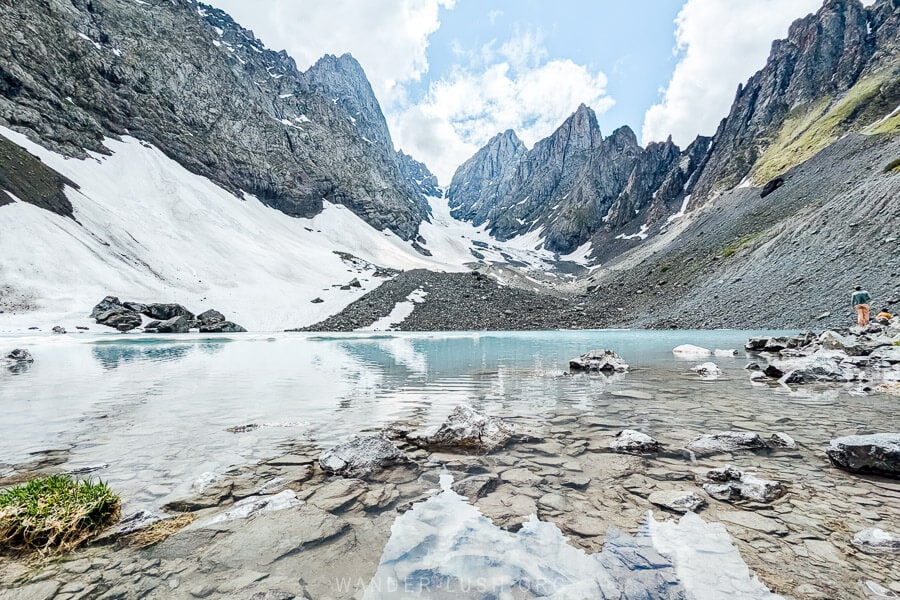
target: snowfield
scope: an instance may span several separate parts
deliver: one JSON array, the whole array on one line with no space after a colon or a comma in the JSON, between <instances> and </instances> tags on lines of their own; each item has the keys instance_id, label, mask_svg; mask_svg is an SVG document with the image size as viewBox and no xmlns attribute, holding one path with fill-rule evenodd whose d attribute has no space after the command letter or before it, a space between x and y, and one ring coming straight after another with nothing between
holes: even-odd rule
<instances>
[{"instance_id":1,"label":"snowfield","mask_svg":"<svg viewBox=\"0 0 900 600\"><path fill-rule=\"evenodd\" d=\"M292 218L250 197L240 199L204 178L189 172L155 148L134 139L105 142L113 156L92 155L88 160L69 159L44 149L11 130L0 128L0 133L41 158L49 166L78 184L81 189L65 191L74 207L76 222L20 201L0 208L0 284L33 307L28 312L0 313L0 332L20 332L36 325L45 331L54 325L91 327L91 331L113 331L95 324L88 317L92 307L107 294L141 302L177 302L198 313L213 307L252 331L270 331L314 323L338 311L384 280L372 277L374 266L362 270L344 262L334 251L348 252L375 265L399 269L423 268L456 271L466 268L457 256L441 256L441 229L428 232L435 243L433 259L419 254L393 233L376 231L346 208L326 203L325 211L311 219ZM363 288L338 289L356 276ZM324 303L310 303L319 296Z\"/></svg>"},{"instance_id":2,"label":"snowfield","mask_svg":"<svg viewBox=\"0 0 900 600\"><path fill-rule=\"evenodd\" d=\"M508 256L535 269L549 269L556 257L540 248L539 231L501 244L482 229L452 218L445 200L431 197L432 219L419 228L433 257L423 256L392 232L378 232L346 208L325 202L325 211L311 219L293 218L266 206L251 196L239 198L203 177L190 173L155 147L132 138L105 141L112 156L93 154L86 160L71 159L45 149L12 130L0 127L0 133L39 157L43 162L81 187L65 191L73 206L76 222L20 201L0 208L0 295L0 310L0 333L19 333L35 326L44 331L57 324L72 331L77 326L90 327L92 332L113 331L95 324L87 315L106 294L137 302L177 302L198 313L213 307L251 331L272 331L312 324L334 314L385 280L373 276L376 266L405 270L423 268L439 271L465 271L478 261L470 250L475 248L487 261L505 262ZM334 252L351 253L370 265L350 264ZM355 277L363 287L340 290ZM573 257L583 262L584 248Z\"/></svg>"}]
</instances>

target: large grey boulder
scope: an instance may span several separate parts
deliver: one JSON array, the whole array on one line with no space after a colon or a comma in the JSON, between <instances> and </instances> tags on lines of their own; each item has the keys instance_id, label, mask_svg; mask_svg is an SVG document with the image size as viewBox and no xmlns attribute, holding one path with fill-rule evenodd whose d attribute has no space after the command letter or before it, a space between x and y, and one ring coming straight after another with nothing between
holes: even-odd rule
<instances>
[{"instance_id":1,"label":"large grey boulder","mask_svg":"<svg viewBox=\"0 0 900 600\"><path fill-rule=\"evenodd\" d=\"M831 462L837 467L854 472L862 472L878 474L894 478L900 478L900 433L880 433L864 435L852 435L831 440L826 453Z\"/></svg>"},{"instance_id":2,"label":"large grey boulder","mask_svg":"<svg viewBox=\"0 0 900 600\"><path fill-rule=\"evenodd\" d=\"M180 315L163 321L154 321L148 324L143 330L148 333L185 333L189 332L190 322L187 316Z\"/></svg>"},{"instance_id":3,"label":"large grey boulder","mask_svg":"<svg viewBox=\"0 0 900 600\"><path fill-rule=\"evenodd\" d=\"M512 439L515 432L514 425L493 417L483 415L467 405L458 405L436 431L407 434L407 439L418 446L434 450L445 450L459 452L468 452L487 453L506 446Z\"/></svg>"},{"instance_id":4,"label":"large grey boulder","mask_svg":"<svg viewBox=\"0 0 900 600\"><path fill-rule=\"evenodd\" d=\"M611 350L601 349L603 350L594 350L584 354L574 359L570 360L569 365L570 370L575 371L593 371L606 373L621 372L626 372L629 367L619 355Z\"/></svg>"},{"instance_id":5,"label":"large grey boulder","mask_svg":"<svg viewBox=\"0 0 900 600\"><path fill-rule=\"evenodd\" d=\"M610 448L618 453L637 454L655 453L660 451L660 443L650 436L639 431L626 429L621 431L617 434L616 439L610 444Z\"/></svg>"},{"instance_id":6,"label":"large grey boulder","mask_svg":"<svg viewBox=\"0 0 900 600\"><path fill-rule=\"evenodd\" d=\"M96 323L102 325L116 329L121 332L126 332L134 329L138 327L142 324L142 319L140 315L123 307L115 308L99 313L96 318Z\"/></svg>"},{"instance_id":7,"label":"large grey boulder","mask_svg":"<svg viewBox=\"0 0 900 600\"><path fill-rule=\"evenodd\" d=\"M363 437L356 436L350 441L325 452L319 457L319 464L326 472L352 478L364 477L404 460L404 455L389 439L382 434Z\"/></svg>"},{"instance_id":8,"label":"large grey boulder","mask_svg":"<svg viewBox=\"0 0 900 600\"><path fill-rule=\"evenodd\" d=\"M704 455L709 454L727 453L738 451L763 449L767 447L765 442L757 433L747 432L726 431L703 435L688 444L687 448L696 454Z\"/></svg>"},{"instance_id":9,"label":"large grey boulder","mask_svg":"<svg viewBox=\"0 0 900 600\"><path fill-rule=\"evenodd\" d=\"M208 326L226 321L226 317L220 312L214 309L210 309L197 315L195 320L199 323L200 326Z\"/></svg>"},{"instance_id":10,"label":"large grey boulder","mask_svg":"<svg viewBox=\"0 0 900 600\"><path fill-rule=\"evenodd\" d=\"M185 316L189 320L193 320L195 317L193 313L181 305L173 303L164 304L160 303L153 303L146 306L143 314L151 318L162 321L169 320L179 316Z\"/></svg>"},{"instance_id":11,"label":"large grey boulder","mask_svg":"<svg viewBox=\"0 0 900 600\"><path fill-rule=\"evenodd\" d=\"M743 472L731 466L727 466L722 468L710 470L707 474L703 488L711 497L728 502L741 501L749 501L763 503L769 503L786 494L786 489L780 482L759 478L751 474Z\"/></svg>"},{"instance_id":12,"label":"large grey boulder","mask_svg":"<svg viewBox=\"0 0 900 600\"><path fill-rule=\"evenodd\" d=\"M237 333L246 332L247 330L243 327L230 321L222 321L205 325L201 324L198 330L202 333Z\"/></svg>"},{"instance_id":13,"label":"large grey boulder","mask_svg":"<svg viewBox=\"0 0 900 600\"><path fill-rule=\"evenodd\" d=\"M123 310L132 310L124 306L118 297L110 296L105 296L98 304L94 306L90 314L90 318L97 319L102 314L110 311Z\"/></svg>"}]
</instances>

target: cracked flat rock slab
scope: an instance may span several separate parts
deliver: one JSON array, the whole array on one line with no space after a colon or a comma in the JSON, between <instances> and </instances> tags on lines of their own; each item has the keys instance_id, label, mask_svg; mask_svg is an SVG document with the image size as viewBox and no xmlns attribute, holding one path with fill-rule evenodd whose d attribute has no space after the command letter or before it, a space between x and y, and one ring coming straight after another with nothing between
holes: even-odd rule
<instances>
[{"instance_id":1,"label":"cracked flat rock slab","mask_svg":"<svg viewBox=\"0 0 900 600\"><path fill-rule=\"evenodd\" d=\"M282 558L298 553L334 538L348 529L348 522L314 506L305 505L298 508L259 515L252 519L223 522L206 529L177 534L155 547L153 553L161 558L172 559L185 557L197 550L202 551L201 562L235 568L265 571L265 567ZM179 538L198 538L199 543L180 543Z\"/></svg>"}]
</instances>

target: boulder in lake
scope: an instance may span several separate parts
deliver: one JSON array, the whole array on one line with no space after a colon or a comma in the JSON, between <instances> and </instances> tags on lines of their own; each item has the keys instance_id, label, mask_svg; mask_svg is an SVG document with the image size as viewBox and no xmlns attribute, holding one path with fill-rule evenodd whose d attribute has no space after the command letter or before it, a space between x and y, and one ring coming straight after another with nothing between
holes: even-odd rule
<instances>
[{"instance_id":1,"label":"boulder in lake","mask_svg":"<svg viewBox=\"0 0 900 600\"><path fill-rule=\"evenodd\" d=\"M856 379L856 375L851 371L843 369L840 365L848 356L842 352L826 352L820 351L806 357L790 360L774 361L773 366L784 373L780 381L787 384L800 384L816 382L848 382Z\"/></svg>"},{"instance_id":2,"label":"boulder in lake","mask_svg":"<svg viewBox=\"0 0 900 600\"><path fill-rule=\"evenodd\" d=\"M226 317L220 312L214 309L210 309L198 315L197 315L195 320L199 325L197 326L207 326L226 321Z\"/></svg>"},{"instance_id":3,"label":"boulder in lake","mask_svg":"<svg viewBox=\"0 0 900 600\"><path fill-rule=\"evenodd\" d=\"M862 530L855 534L852 540L853 545L868 553L900 553L900 535L888 532L879 528L868 528Z\"/></svg>"},{"instance_id":4,"label":"boulder in lake","mask_svg":"<svg viewBox=\"0 0 900 600\"><path fill-rule=\"evenodd\" d=\"M185 316L189 321L195 318L194 314L180 304L170 303L153 303L146 306L143 314L153 319L164 321L171 319L178 316Z\"/></svg>"},{"instance_id":5,"label":"boulder in lake","mask_svg":"<svg viewBox=\"0 0 900 600\"><path fill-rule=\"evenodd\" d=\"M148 324L143 330L148 333L185 333L189 332L190 326L190 322L186 316L180 315L164 321L154 321Z\"/></svg>"},{"instance_id":6,"label":"boulder in lake","mask_svg":"<svg viewBox=\"0 0 900 600\"><path fill-rule=\"evenodd\" d=\"M703 484L703 488L711 497L728 502L741 501L749 501L763 503L769 503L786 494L786 489L780 482L759 478L751 474L743 472L731 466L712 470L708 472L706 477L707 481Z\"/></svg>"},{"instance_id":7,"label":"boulder in lake","mask_svg":"<svg viewBox=\"0 0 900 600\"><path fill-rule=\"evenodd\" d=\"M829 350L839 350L844 352L849 355L858 355L862 353L862 347L858 342L857 338L849 336L845 336L833 331L825 331L819 336L818 340L822 347Z\"/></svg>"},{"instance_id":8,"label":"boulder in lake","mask_svg":"<svg viewBox=\"0 0 900 600\"><path fill-rule=\"evenodd\" d=\"M879 433L864 435L854 435L833 439L826 450L827 456L835 466L850 471L872 473L894 478L900 478L900 433Z\"/></svg>"},{"instance_id":9,"label":"boulder in lake","mask_svg":"<svg viewBox=\"0 0 900 600\"><path fill-rule=\"evenodd\" d=\"M574 359L570 360L569 365L571 371L592 371L605 373L622 372L626 372L629 367L619 355L611 350L602 349L604 350L594 350L584 354Z\"/></svg>"},{"instance_id":10,"label":"boulder in lake","mask_svg":"<svg viewBox=\"0 0 900 600\"><path fill-rule=\"evenodd\" d=\"M707 362L694 366L692 370L705 380L715 380L721 375L721 371L715 363Z\"/></svg>"},{"instance_id":11,"label":"boulder in lake","mask_svg":"<svg viewBox=\"0 0 900 600\"><path fill-rule=\"evenodd\" d=\"M614 441L610 443L610 448L618 453L635 454L639 454L656 453L660 451L660 446L659 442L650 436L641 432L634 430L627 429L619 432Z\"/></svg>"},{"instance_id":12,"label":"boulder in lake","mask_svg":"<svg viewBox=\"0 0 900 600\"><path fill-rule=\"evenodd\" d=\"M797 443L788 435L782 432L777 432L771 435L766 444L771 448L797 449Z\"/></svg>"},{"instance_id":13,"label":"boulder in lake","mask_svg":"<svg viewBox=\"0 0 900 600\"><path fill-rule=\"evenodd\" d=\"M767 447L765 442L757 433L747 432L726 431L703 435L688 444L687 448L697 454L703 455L708 454L728 453L736 451L761 449Z\"/></svg>"},{"instance_id":14,"label":"boulder in lake","mask_svg":"<svg viewBox=\"0 0 900 600\"><path fill-rule=\"evenodd\" d=\"M672 351L676 356L687 357L697 357L708 356L712 353L709 349L689 344L684 344L676 347Z\"/></svg>"},{"instance_id":15,"label":"boulder in lake","mask_svg":"<svg viewBox=\"0 0 900 600\"><path fill-rule=\"evenodd\" d=\"M350 441L325 452L319 457L319 464L327 472L353 478L364 477L404 460L404 454L386 437L382 434L363 437L357 436Z\"/></svg>"},{"instance_id":16,"label":"boulder in lake","mask_svg":"<svg viewBox=\"0 0 900 600\"><path fill-rule=\"evenodd\" d=\"M700 507L707 503L698 493L692 491L676 490L659 490L651 493L648 498L651 503L674 512L683 513L696 511Z\"/></svg>"},{"instance_id":17,"label":"boulder in lake","mask_svg":"<svg viewBox=\"0 0 900 600\"><path fill-rule=\"evenodd\" d=\"M493 417L483 415L467 405L458 405L436 431L421 433L409 433L407 439L418 446L434 450L443 450L467 452L487 453L501 448L510 443L515 432L514 425Z\"/></svg>"},{"instance_id":18,"label":"boulder in lake","mask_svg":"<svg viewBox=\"0 0 900 600\"><path fill-rule=\"evenodd\" d=\"M769 338L767 337L755 337L749 339L745 346L745 350L752 352L760 352L764 349L768 342Z\"/></svg>"},{"instance_id":19,"label":"boulder in lake","mask_svg":"<svg viewBox=\"0 0 900 600\"><path fill-rule=\"evenodd\" d=\"M51 331L55 334L65 334L68 332L67 331L64 327L60 326L54 326Z\"/></svg>"},{"instance_id":20,"label":"boulder in lake","mask_svg":"<svg viewBox=\"0 0 900 600\"><path fill-rule=\"evenodd\" d=\"M733 357L736 355L736 351L733 349L715 349L713 352L714 355L720 357Z\"/></svg>"},{"instance_id":21,"label":"boulder in lake","mask_svg":"<svg viewBox=\"0 0 900 600\"><path fill-rule=\"evenodd\" d=\"M13 350L6 355L6 359L9 361L19 363L33 363L34 359L30 352L26 349L18 348Z\"/></svg>"},{"instance_id":22,"label":"boulder in lake","mask_svg":"<svg viewBox=\"0 0 900 600\"><path fill-rule=\"evenodd\" d=\"M99 313L96 317L96 323L102 325L116 329L122 332L126 332L138 327L143 323L140 314L122 307L115 308Z\"/></svg>"},{"instance_id":23,"label":"boulder in lake","mask_svg":"<svg viewBox=\"0 0 900 600\"><path fill-rule=\"evenodd\" d=\"M201 324L198 330L202 333L237 333L246 332L247 330L243 327L230 321L223 321L205 325Z\"/></svg>"}]
</instances>

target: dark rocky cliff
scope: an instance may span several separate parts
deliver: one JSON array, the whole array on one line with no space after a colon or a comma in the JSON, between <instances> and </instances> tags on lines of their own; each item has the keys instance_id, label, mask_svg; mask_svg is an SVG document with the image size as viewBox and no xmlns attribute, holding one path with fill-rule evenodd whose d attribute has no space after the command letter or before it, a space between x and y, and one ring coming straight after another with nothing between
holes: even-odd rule
<instances>
[{"instance_id":1,"label":"dark rocky cliff","mask_svg":"<svg viewBox=\"0 0 900 600\"><path fill-rule=\"evenodd\" d=\"M405 239L413 238L428 210L422 198L403 179L383 116L360 67L352 57L326 57L304 74L298 71L293 60L283 52L267 51L251 32L234 23L224 12L187 0L135 2L131 0L3 0L0 24L0 122L47 146L72 156L84 156L86 150L105 152L103 137L129 135L153 143L192 172L208 177L237 194L245 192L292 216L312 216L321 210L323 200L346 205L376 228L392 230Z\"/></svg>"},{"instance_id":2,"label":"dark rocky cliff","mask_svg":"<svg viewBox=\"0 0 900 600\"><path fill-rule=\"evenodd\" d=\"M851 131L877 135L895 132L900 124L900 38L900 0L880 0L866 8L857 0L828 0L818 12L793 23L785 40L774 41L767 65L739 87L731 110L712 138L699 137L683 152L670 141L640 147L627 126L603 139L591 110L582 106L556 132L530 150L504 153L501 177L478 175L495 172L497 137L457 170L447 196L456 216L487 227L501 241L540 228L545 248L567 254L588 240L593 242L593 256L604 261L641 243L643 239L666 228L670 217L685 207L691 211L743 182L759 187L782 176Z\"/></svg>"}]
</instances>

